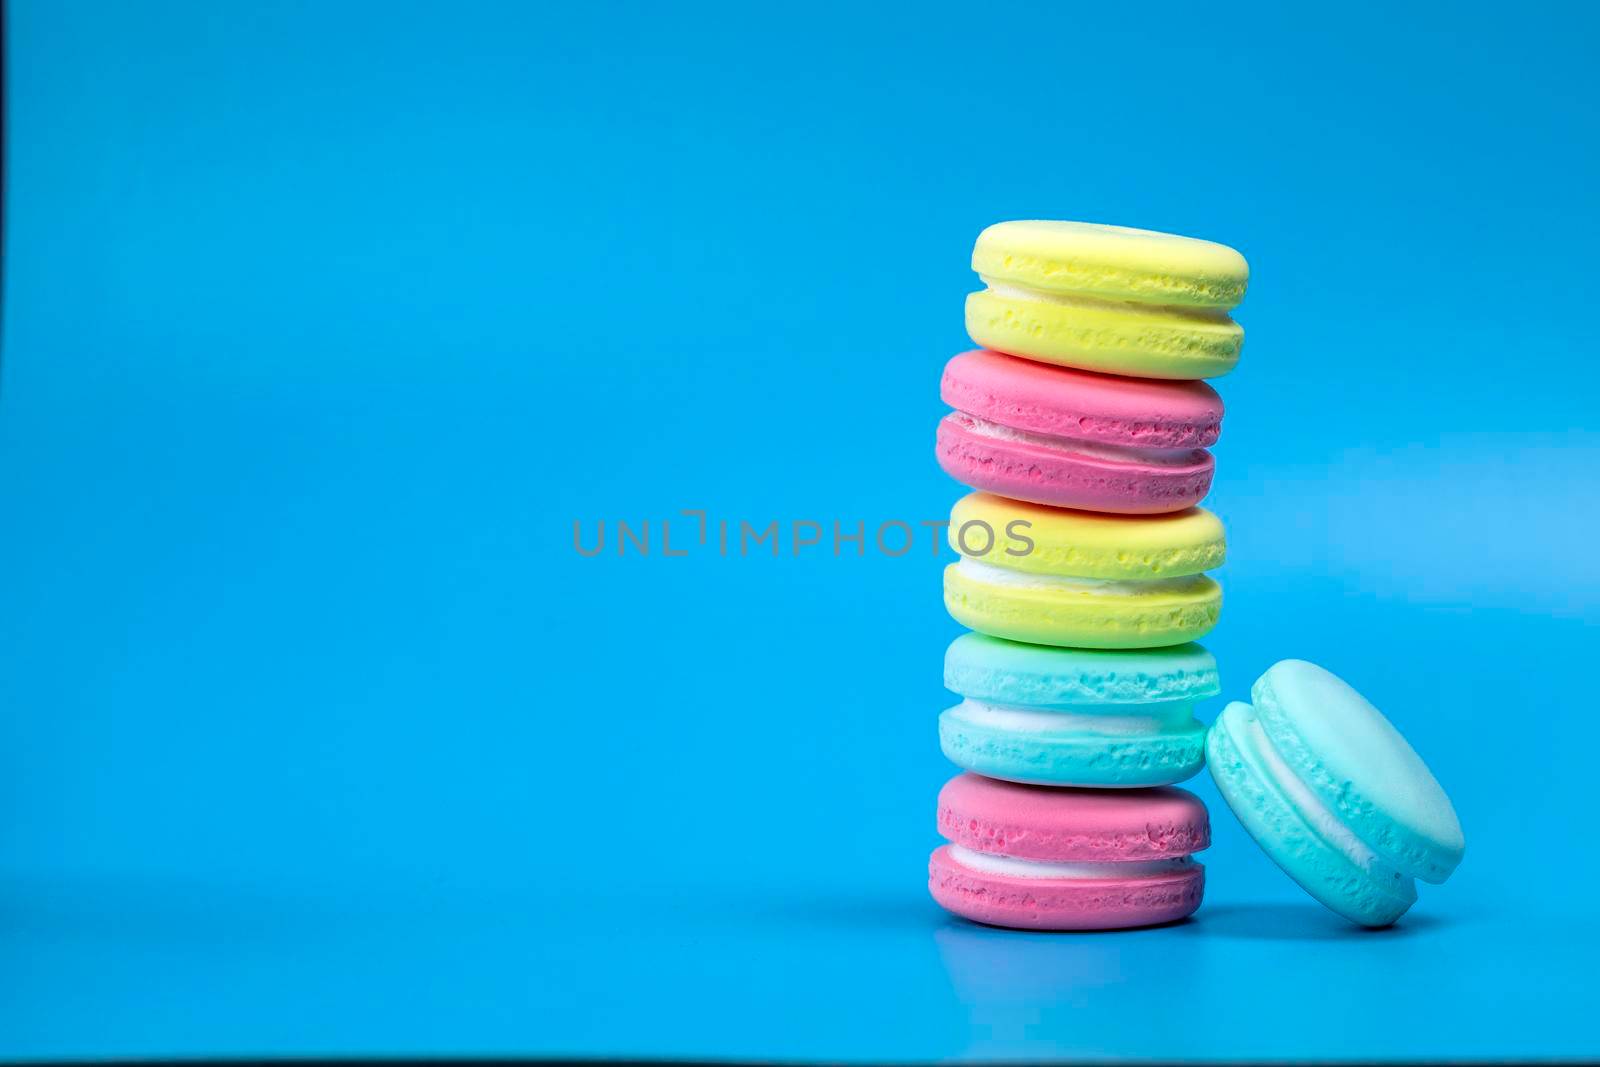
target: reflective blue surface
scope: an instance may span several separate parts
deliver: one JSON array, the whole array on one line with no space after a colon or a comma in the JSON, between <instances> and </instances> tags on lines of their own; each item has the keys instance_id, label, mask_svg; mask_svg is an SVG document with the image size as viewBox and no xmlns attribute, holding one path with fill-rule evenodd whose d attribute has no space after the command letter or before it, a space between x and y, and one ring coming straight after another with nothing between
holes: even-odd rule
<instances>
[{"instance_id":1,"label":"reflective blue surface","mask_svg":"<svg viewBox=\"0 0 1600 1067\"><path fill-rule=\"evenodd\" d=\"M507 5L10 3L7 297L0 435L0 1057L471 1053L783 1058L1592 1056L1595 850L1588 841L1600 441L1590 312L1598 238L1591 9L1372 13L1017 10L662 11ZM1316 908L1245 839L1203 776L1191 784L1213 808L1207 903L1191 923L1134 933L1044 936L983 929L943 917L923 889L943 762L935 731L947 620L926 529L960 492L932 461L939 366L962 346L969 243L987 222L1029 215L1088 218L1221 238L1251 258L1244 363L1217 384L1228 406L1211 505L1229 525L1223 622L1210 639L1230 699L1277 658L1308 657L1343 675L1396 720L1454 796L1469 841L1465 864L1392 931L1363 934ZM719 555L681 511L784 528L780 554ZM652 555L578 554L601 520L652 524ZM880 555L870 532L891 519L914 524L915 552ZM868 524L865 555L831 553L833 521ZM791 551L795 521L824 523L824 547Z\"/></svg>"}]
</instances>

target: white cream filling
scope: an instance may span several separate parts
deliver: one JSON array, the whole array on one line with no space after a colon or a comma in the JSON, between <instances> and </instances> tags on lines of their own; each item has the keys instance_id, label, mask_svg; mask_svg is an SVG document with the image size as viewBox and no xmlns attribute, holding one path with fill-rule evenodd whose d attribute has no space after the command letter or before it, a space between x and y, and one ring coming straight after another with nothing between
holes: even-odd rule
<instances>
[{"instance_id":1,"label":"white cream filling","mask_svg":"<svg viewBox=\"0 0 1600 1067\"><path fill-rule=\"evenodd\" d=\"M1193 862L1190 856L1148 861L1098 862L1052 862L1024 859L981 852L952 843L948 846L950 857L964 867L985 873L1024 878L1054 879L1138 877L1171 873L1187 869Z\"/></svg>"},{"instance_id":2,"label":"white cream filling","mask_svg":"<svg viewBox=\"0 0 1600 1067\"><path fill-rule=\"evenodd\" d=\"M1029 444L1049 449L1070 451L1087 457L1126 462L1138 461L1155 465L1178 466L1190 466L1195 464L1202 452L1194 448L1143 448L1131 446L1119 446L1021 430L984 419L966 412L957 412L954 416L965 429L981 436Z\"/></svg>"},{"instance_id":3,"label":"white cream filling","mask_svg":"<svg viewBox=\"0 0 1600 1067\"><path fill-rule=\"evenodd\" d=\"M1105 709L1089 706L1045 709L996 704L965 697L962 703L947 710L952 717L975 726L1020 733L1049 734L1143 735L1159 733L1172 722L1181 722L1191 718L1191 705L1187 702L1166 702L1140 705L1142 714L1104 714ZM1116 705L1115 710L1125 712L1129 705Z\"/></svg>"},{"instance_id":4,"label":"white cream filling","mask_svg":"<svg viewBox=\"0 0 1600 1067\"><path fill-rule=\"evenodd\" d=\"M1030 573L997 566L969 556L962 556L957 565L965 576L976 582L1021 588L1061 590L1104 595L1129 595L1186 591L1204 580L1202 575L1152 579L1103 579Z\"/></svg>"},{"instance_id":5,"label":"white cream filling","mask_svg":"<svg viewBox=\"0 0 1600 1067\"><path fill-rule=\"evenodd\" d=\"M1041 302L1088 309L1134 313L1156 311L1208 321L1224 322L1231 321L1226 309L1200 308L1177 305L1124 301L1094 297L1082 294L1039 290L1008 282L998 281L980 274L980 278L994 295L1010 299Z\"/></svg>"},{"instance_id":6,"label":"white cream filling","mask_svg":"<svg viewBox=\"0 0 1600 1067\"><path fill-rule=\"evenodd\" d=\"M1298 776L1277 751L1257 719L1250 719L1244 726L1251 750L1264 765L1270 781L1281 791L1298 814L1309 823L1321 837L1363 870L1388 869L1377 853L1344 824L1338 817Z\"/></svg>"}]
</instances>

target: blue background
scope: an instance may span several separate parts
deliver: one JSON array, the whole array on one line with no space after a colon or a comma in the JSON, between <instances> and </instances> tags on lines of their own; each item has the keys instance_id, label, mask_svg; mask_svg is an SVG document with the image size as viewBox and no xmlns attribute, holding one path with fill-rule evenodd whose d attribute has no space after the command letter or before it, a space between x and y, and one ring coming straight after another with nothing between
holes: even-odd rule
<instances>
[{"instance_id":1,"label":"blue background","mask_svg":"<svg viewBox=\"0 0 1600 1067\"><path fill-rule=\"evenodd\" d=\"M9 204L0 432L0 1056L438 1052L916 1059L974 1056L1591 1056L1597 855L1586 839L1600 569L1596 541L1596 17L1593 5L1283 6L678 6L11 1L8 49ZM1244 362L1218 385L1229 407L1211 506L1228 522L1227 610L1210 640L1232 698L1276 658L1305 656L1340 672L1391 714L1453 793L1470 842L1466 864L1392 931L1362 934L1317 908L1256 851L1201 776L1216 824L1207 903L1192 923L1117 935L1022 935L947 919L924 892L936 790L951 771L936 748L942 650L959 630L942 612L934 554L781 556L579 557L572 523L661 521L694 507L735 522L938 520L960 491L931 458L940 365L962 347L970 243L984 224L1018 216L1112 221L1227 241L1251 260Z\"/></svg>"}]
</instances>

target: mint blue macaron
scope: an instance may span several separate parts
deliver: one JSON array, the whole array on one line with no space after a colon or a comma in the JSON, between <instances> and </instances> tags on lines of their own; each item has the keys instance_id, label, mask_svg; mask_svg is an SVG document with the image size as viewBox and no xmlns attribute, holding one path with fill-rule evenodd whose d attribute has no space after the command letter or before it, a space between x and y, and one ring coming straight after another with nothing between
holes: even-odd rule
<instances>
[{"instance_id":1,"label":"mint blue macaron","mask_svg":"<svg viewBox=\"0 0 1600 1067\"><path fill-rule=\"evenodd\" d=\"M1089 650L1029 645L969 632L951 643L945 657L945 686L965 699L940 715L939 727L942 752L958 766L988 777L1031 784L1109 788L1139 788L1173 784L1191 777L1203 767L1205 727L1193 716L1193 704L1220 692L1216 660L1195 643L1148 650Z\"/></svg>"},{"instance_id":2,"label":"mint blue macaron","mask_svg":"<svg viewBox=\"0 0 1600 1067\"><path fill-rule=\"evenodd\" d=\"M1348 684L1324 669L1306 661L1288 660L1275 664L1252 686L1250 703L1230 702L1210 731L1207 746L1209 768L1221 794L1254 839L1279 866L1317 900L1354 923L1377 928L1395 922L1417 900L1415 879L1441 884L1453 871L1465 853L1462 829L1450 801L1425 764L1387 718Z\"/></svg>"}]
</instances>

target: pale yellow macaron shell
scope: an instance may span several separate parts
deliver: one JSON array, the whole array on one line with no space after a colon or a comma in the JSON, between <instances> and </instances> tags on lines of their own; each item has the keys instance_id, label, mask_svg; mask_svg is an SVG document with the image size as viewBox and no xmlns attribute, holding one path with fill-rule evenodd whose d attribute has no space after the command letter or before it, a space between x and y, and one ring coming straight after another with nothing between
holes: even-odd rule
<instances>
[{"instance_id":1,"label":"pale yellow macaron shell","mask_svg":"<svg viewBox=\"0 0 1600 1067\"><path fill-rule=\"evenodd\" d=\"M1038 644L1106 649L1160 647L1197 639L1216 625L1221 605L1221 588L1202 572L1224 562L1226 537L1217 516L1201 508L1160 516L1119 516L1046 507L979 492L960 499L952 510L948 540L962 556L1014 573L1022 583L998 581L954 564L945 569L943 599L952 617L964 626L992 636ZM1029 575L1087 578L1135 583L1102 590L1090 584L1080 588L1025 584ZM1139 581L1151 581L1150 589L1138 588Z\"/></svg>"},{"instance_id":2,"label":"pale yellow macaron shell","mask_svg":"<svg viewBox=\"0 0 1600 1067\"><path fill-rule=\"evenodd\" d=\"M1225 557L1225 535L1221 521L1211 512L1197 507L1166 515L1125 516L1047 507L976 491L958 500L952 509L947 536L952 547L962 555L1022 573L1119 580L1145 580L1197 574L1221 565ZM983 552L989 531L993 531L993 546Z\"/></svg>"},{"instance_id":3,"label":"pale yellow macaron shell","mask_svg":"<svg viewBox=\"0 0 1600 1067\"><path fill-rule=\"evenodd\" d=\"M1002 585L971 578L956 563L945 570L944 599L948 611L959 624L991 636L1034 644L1097 649L1155 648L1179 644L1202 637L1214 627L1220 614L1221 590L1215 581L1200 575L1183 581L1183 588L1114 594Z\"/></svg>"},{"instance_id":4,"label":"pale yellow macaron shell","mask_svg":"<svg viewBox=\"0 0 1600 1067\"><path fill-rule=\"evenodd\" d=\"M1248 281L1248 265L1241 254L1226 245L1154 231L1071 221L1026 220L1002 222L988 227L977 237L971 267L985 278L1050 292L1074 293L1109 300L1221 309L1235 307L1243 298Z\"/></svg>"},{"instance_id":5,"label":"pale yellow macaron shell","mask_svg":"<svg viewBox=\"0 0 1600 1067\"><path fill-rule=\"evenodd\" d=\"M1014 296L988 289L970 294L966 303L966 327L974 342L986 348L1039 361L1103 373L1171 380L1187 380L1220 377L1232 370L1239 360L1243 338L1242 328L1223 313L1214 316L1155 306L1090 302L1068 304Z\"/></svg>"}]
</instances>

